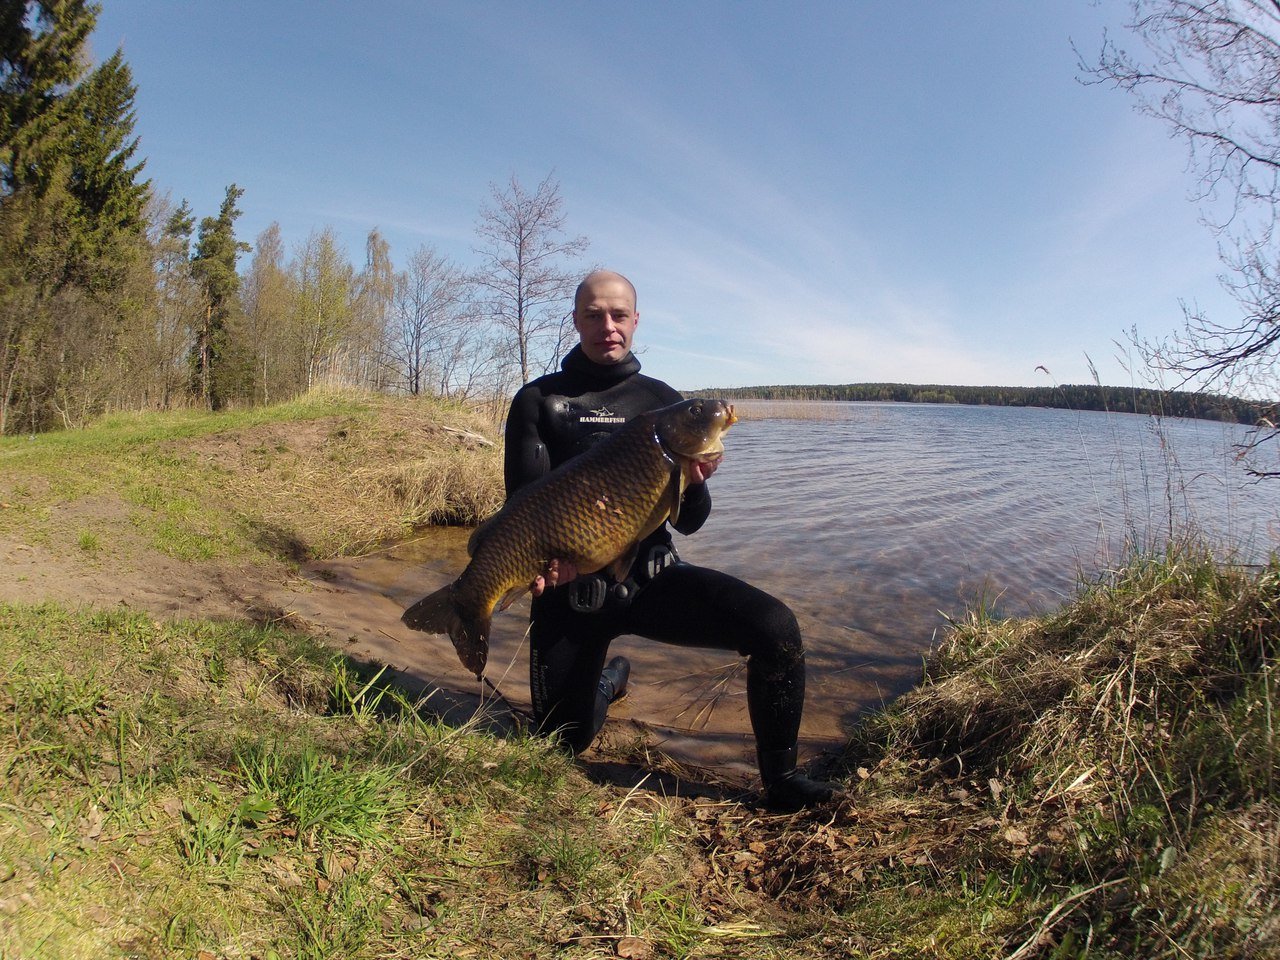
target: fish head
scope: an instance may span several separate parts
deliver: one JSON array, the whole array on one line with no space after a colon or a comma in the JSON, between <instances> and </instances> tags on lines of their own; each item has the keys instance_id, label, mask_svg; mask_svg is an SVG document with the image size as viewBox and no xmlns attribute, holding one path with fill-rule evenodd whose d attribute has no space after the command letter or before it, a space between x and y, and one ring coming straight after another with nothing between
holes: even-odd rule
<instances>
[{"instance_id":1,"label":"fish head","mask_svg":"<svg viewBox=\"0 0 1280 960\"><path fill-rule=\"evenodd\" d=\"M681 458L706 461L718 459L724 452L722 434L737 420L732 405L716 399L690 398L657 411L655 429L660 442L671 453Z\"/></svg>"}]
</instances>

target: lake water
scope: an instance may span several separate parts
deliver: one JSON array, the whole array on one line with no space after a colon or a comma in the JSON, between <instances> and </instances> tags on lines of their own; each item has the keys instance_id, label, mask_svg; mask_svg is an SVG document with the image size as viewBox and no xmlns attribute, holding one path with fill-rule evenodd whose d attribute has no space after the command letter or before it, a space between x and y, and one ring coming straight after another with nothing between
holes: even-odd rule
<instances>
[{"instance_id":1,"label":"lake water","mask_svg":"<svg viewBox=\"0 0 1280 960\"><path fill-rule=\"evenodd\" d=\"M1173 533L1195 528L1228 560L1259 563L1280 546L1279 485L1251 482L1234 459L1233 445L1246 438L1245 428L1208 422L1065 410L877 403L822 404L822 419L771 416L787 405L741 403L744 419L726 434L726 458L711 482L714 506L710 521L692 538L675 537L683 559L735 574L784 599L797 612L808 649L809 693L803 732L807 750L837 745L856 717L906 691L919 678L921 661L950 615L959 615L980 596L1001 614L1018 615L1056 608L1085 580L1124 559L1127 543L1155 547ZM730 654L679 649L623 637L614 646L634 661L632 694L614 708L614 737L641 729L694 760L750 770L750 753L741 664ZM440 532L392 557L402 571L389 593L407 604L465 566L464 532ZM527 606L497 616L493 658L504 694L516 704L527 703L527 663L523 641Z\"/></svg>"}]
</instances>

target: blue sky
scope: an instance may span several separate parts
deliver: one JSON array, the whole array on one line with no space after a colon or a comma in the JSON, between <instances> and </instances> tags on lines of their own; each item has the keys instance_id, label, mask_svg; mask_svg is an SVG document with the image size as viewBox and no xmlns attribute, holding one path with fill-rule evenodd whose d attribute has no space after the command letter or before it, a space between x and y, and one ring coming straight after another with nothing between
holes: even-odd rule
<instances>
[{"instance_id":1,"label":"blue sky","mask_svg":"<svg viewBox=\"0 0 1280 960\"><path fill-rule=\"evenodd\" d=\"M332 226L357 264L369 229L382 230L399 265L423 243L467 266L476 263L474 225L491 187L515 175L530 189L551 172L559 182L571 232L591 238L586 260L627 273L640 289L638 344L646 371L684 388L772 383L914 382L1023 385L1090 382L1089 358L1106 384L1142 382L1126 368L1128 330L1155 337L1177 328L1183 301L1228 318L1233 304L1220 287L1216 239L1198 221L1185 149L1119 91L1080 84L1072 44L1096 52L1106 27L1126 44L1123 0L923 2L520 2L106 0L92 44L100 59L121 46L139 84L136 128L155 188L212 215L231 181L244 188L239 233L247 242L276 220L290 249L317 229Z\"/></svg>"}]
</instances>

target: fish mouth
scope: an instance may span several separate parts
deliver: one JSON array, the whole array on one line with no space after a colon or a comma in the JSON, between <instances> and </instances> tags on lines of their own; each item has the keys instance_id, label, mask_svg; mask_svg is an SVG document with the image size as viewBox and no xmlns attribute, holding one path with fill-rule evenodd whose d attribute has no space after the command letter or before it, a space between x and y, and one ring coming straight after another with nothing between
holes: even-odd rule
<instances>
[{"instance_id":1,"label":"fish mouth","mask_svg":"<svg viewBox=\"0 0 1280 960\"><path fill-rule=\"evenodd\" d=\"M723 448L717 452L709 452L698 455L692 459L701 464L708 465L717 465L723 460L724 456Z\"/></svg>"}]
</instances>

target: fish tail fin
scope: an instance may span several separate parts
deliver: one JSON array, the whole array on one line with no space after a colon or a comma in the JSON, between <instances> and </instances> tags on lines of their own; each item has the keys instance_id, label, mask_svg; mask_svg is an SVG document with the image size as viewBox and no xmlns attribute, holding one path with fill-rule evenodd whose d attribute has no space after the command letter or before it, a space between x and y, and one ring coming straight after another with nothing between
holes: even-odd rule
<instances>
[{"instance_id":1,"label":"fish tail fin","mask_svg":"<svg viewBox=\"0 0 1280 960\"><path fill-rule=\"evenodd\" d=\"M447 634L453 643L463 665L480 679L486 666L490 618L469 615L455 603L453 585L450 584L421 599L406 609L401 618L403 623L412 629L428 633Z\"/></svg>"},{"instance_id":2,"label":"fish tail fin","mask_svg":"<svg viewBox=\"0 0 1280 960\"><path fill-rule=\"evenodd\" d=\"M452 585L450 584L424 597L406 609L401 618L403 623L412 629L432 633L448 633L450 621L456 617L452 594Z\"/></svg>"}]
</instances>

